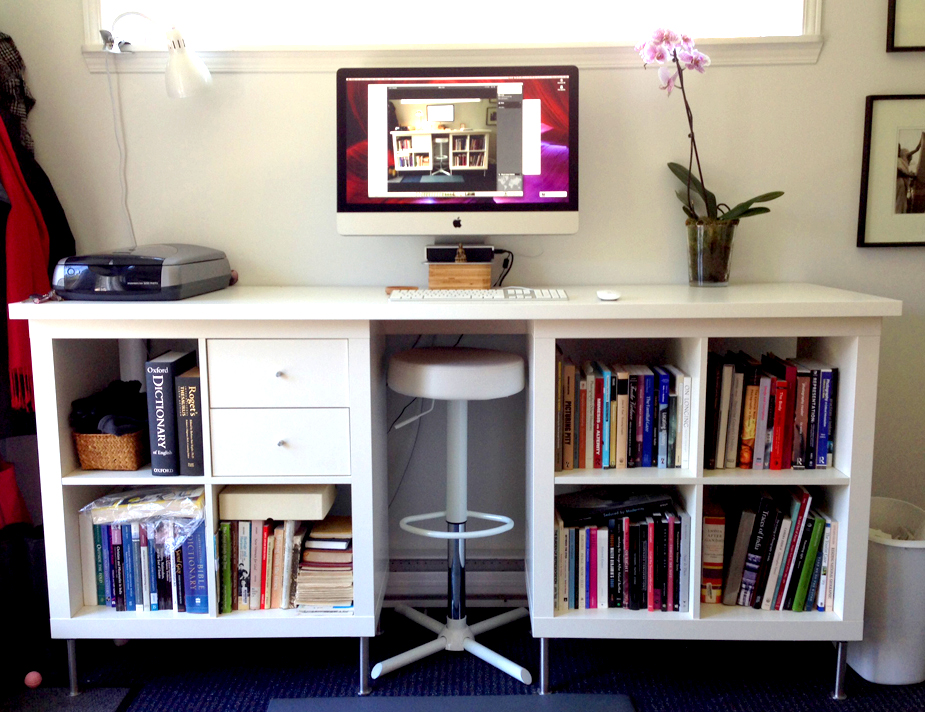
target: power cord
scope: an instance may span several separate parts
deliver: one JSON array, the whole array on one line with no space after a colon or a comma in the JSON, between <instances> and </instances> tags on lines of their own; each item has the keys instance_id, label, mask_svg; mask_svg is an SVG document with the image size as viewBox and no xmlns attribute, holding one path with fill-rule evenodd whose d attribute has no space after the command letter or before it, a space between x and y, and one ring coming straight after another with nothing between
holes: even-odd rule
<instances>
[{"instance_id":1,"label":"power cord","mask_svg":"<svg viewBox=\"0 0 925 712\"><path fill-rule=\"evenodd\" d=\"M513 266L514 260L514 253L508 250L495 248L492 252L497 255L500 254L508 255L502 260L502 271L493 287L498 288L502 286L505 278L507 277Z\"/></svg>"},{"instance_id":2,"label":"power cord","mask_svg":"<svg viewBox=\"0 0 925 712\"><path fill-rule=\"evenodd\" d=\"M113 84L110 69L110 56L109 52L104 52L106 73L113 120L113 127L120 160L119 165L119 174L121 190L122 207L126 217L133 246L137 246L133 221L128 204L128 195L126 169L126 152L124 146L124 125L122 120L121 101L121 93L119 93L120 100L118 114L116 107L116 102L113 90Z\"/></svg>"}]
</instances>

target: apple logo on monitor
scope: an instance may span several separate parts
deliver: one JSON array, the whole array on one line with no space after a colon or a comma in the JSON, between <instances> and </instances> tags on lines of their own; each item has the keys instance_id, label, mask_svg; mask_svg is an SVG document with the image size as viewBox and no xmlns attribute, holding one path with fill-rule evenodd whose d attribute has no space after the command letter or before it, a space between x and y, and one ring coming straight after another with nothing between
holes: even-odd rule
<instances>
[{"instance_id":1,"label":"apple logo on monitor","mask_svg":"<svg viewBox=\"0 0 925 712\"><path fill-rule=\"evenodd\" d=\"M453 220L453 227L456 228L461 228L462 226L461 219L458 217Z\"/></svg>"}]
</instances>

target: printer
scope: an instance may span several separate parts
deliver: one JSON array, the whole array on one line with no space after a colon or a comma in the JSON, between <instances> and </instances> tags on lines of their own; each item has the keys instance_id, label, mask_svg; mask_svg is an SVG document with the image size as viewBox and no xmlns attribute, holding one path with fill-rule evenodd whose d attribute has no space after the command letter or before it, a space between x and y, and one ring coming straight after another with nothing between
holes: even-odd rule
<instances>
[{"instance_id":1,"label":"printer","mask_svg":"<svg viewBox=\"0 0 925 712\"><path fill-rule=\"evenodd\" d=\"M138 246L102 253L62 258L57 264L53 273L52 288L63 299L88 300L159 301L176 300L229 287L231 277L231 269L225 254L220 250L189 244L168 243Z\"/></svg>"}]
</instances>

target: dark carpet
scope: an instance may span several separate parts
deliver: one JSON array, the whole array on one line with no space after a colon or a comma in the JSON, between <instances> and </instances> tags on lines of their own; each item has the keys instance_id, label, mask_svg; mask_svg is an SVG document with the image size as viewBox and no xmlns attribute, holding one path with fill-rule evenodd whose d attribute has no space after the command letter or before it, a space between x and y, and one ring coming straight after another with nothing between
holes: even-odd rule
<instances>
[{"instance_id":1,"label":"dark carpet","mask_svg":"<svg viewBox=\"0 0 925 712\"><path fill-rule=\"evenodd\" d=\"M829 643L683 641L576 640L550 640L550 681L553 694L628 695L637 712L776 711L886 712L925 711L925 685L883 686L866 682L849 668L846 681L847 701L830 700L835 670L835 648ZM194 640L135 640L120 648L108 640L77 641L78 669L83 689L129 687L130 693L118 708L119 712L265 712L272 700L355 696L358 688L358 641L354 639L308 639ZM467 653L441 653L372 681L371 697L403 697L492 695L537 695L537 685L526 686ZM479 636L480 641L526 667L538 681L539 643L531 637L528 618ZM382 634L370 642L370 659L374 663L432 638L432 634L386 609L381 618ZM65 642L52 640L47 669L41 669L47 687L68 687ZM11 699L29 698L21 679L5 697L0 689L0 710L6 710ZM486 609L470 609L470 623L497 612Z\"/></svg>"},{"instance_id":2,"label":"dark carpet","mask_svg":"<svg viewBox=\"0 0 925 712\"><path fill-rule=\"evenodd\" d=\"M634 712L628 697L621 695L581 695L560 693L555 695L518 695L492 696L486 695L438 697L429 696L411 697L389 697L379 696L340 698L275 699L270 702L267 712L500 712L604 712Z\"/></svg>"}]
</instances>

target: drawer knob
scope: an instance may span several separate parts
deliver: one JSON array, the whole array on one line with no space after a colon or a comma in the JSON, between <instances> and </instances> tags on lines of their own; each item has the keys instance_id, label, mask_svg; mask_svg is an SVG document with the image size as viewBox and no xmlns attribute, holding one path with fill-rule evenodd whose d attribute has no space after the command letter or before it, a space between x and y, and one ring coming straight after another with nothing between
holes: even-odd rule
<instances>
[{"instance_id":1,"label":"drawer knob","mask_svg":"<svg viewBox=\"0 0 925 712\"><path fill-rule=\"evenodd\" d=\"M288 443L284 440L280 440L277 444L278 447L285 447L287 444Z\"/></svg>"},{"instance_id":2,"label":"drawer knob","mask_svg":"<svg viewBox=\"0 0 925 712\"><path fill-rule=\"evenodd\" d=\"M285 372L283 371L277 371L275 375L277 378L281 378L285 377Z\"/></svg>"}]
</instances>

